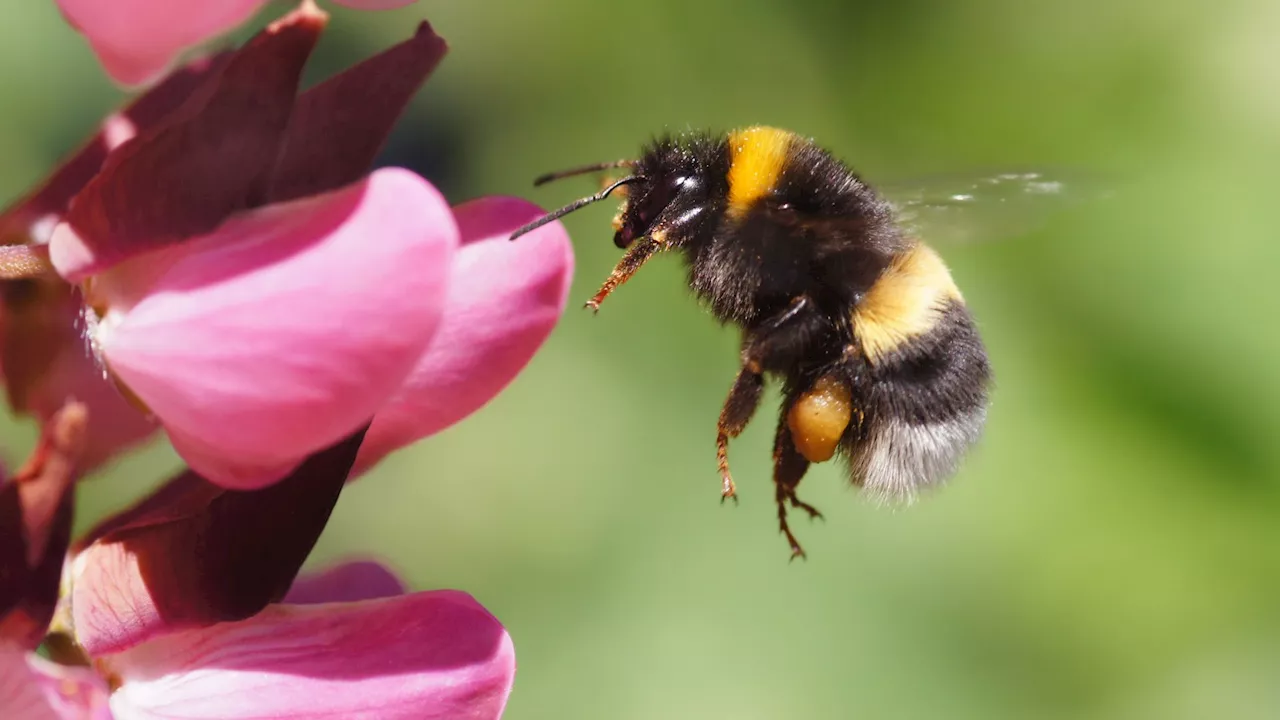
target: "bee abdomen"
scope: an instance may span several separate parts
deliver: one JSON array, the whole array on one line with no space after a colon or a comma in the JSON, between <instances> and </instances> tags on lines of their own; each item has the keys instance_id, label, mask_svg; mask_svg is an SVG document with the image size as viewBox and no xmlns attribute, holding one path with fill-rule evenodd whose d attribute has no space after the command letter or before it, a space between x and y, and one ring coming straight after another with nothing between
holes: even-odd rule
<instances>
[{"instance_id":1,"label":"bee abdomen","mask_svg":"<svg viewBox=\"0 0 1280 720\"><path fill-rule=\"evenodd\" d=\"M867 293L866 301L853 312L855 335L869 364L862 384L867 423L846 447L854 482L883 499L912 499L919 490L943 482L954 474L967 451L980 437L986 417L990 371L987 354L973 320L942 261L928 248L920 244L893 262Z\"/></svg>"}]
</instances>

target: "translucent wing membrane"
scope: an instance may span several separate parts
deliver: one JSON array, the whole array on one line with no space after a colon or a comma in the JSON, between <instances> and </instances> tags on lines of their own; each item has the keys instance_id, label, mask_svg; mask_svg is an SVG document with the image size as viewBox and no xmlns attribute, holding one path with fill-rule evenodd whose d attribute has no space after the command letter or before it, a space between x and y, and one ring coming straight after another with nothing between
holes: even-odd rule
<instances>
[{"instance_id":1,"label":"translucent wing membrane","mask_svg":"<svg viewBox=\"0 0 1280 720\"><path fill-rule=\"evenodd\" d=\"M1099 199L1105 195L1096 179L1076 173L1029 170L986 174L952 174L877 185L877 190L895 207L900 225L912 235L930 243L970 243L1007 239L1038 230L1053 214L1084 202Z\"/></svg>"}]
</instances>

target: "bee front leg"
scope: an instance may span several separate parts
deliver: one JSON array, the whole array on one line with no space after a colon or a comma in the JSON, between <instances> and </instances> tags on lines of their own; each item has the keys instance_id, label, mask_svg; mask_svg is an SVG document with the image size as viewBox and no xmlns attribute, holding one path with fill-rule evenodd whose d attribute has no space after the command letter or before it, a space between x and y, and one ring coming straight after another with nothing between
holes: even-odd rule
<instances>
[{"instance_id":1,"label":"bee front leg","mask_svg":"<svg viewBox=\"0 0 1280 720\"><path fill-rule=\"evenodd\" d=\"M644 238L632 245L603 284L599 291L584 305L598 313L600 304L619 286L628 280L657 252L665 247L665 243L661 240L661 236Z\"/></svg>"},{"instance_id":2,"label":"bee front leg","mask_svg":"<svg viewBox=\"0 0 1280 720\"><path fill-rule=\"evenodd\" d=\"M643 236L636 238L633 245L630 236L615 235L615 243L630 248L597 293L585 306L598 312L600 303L619 286L626 282L650 258L659 251L681 246L687 239L704 221L705 197L696 184L685 186L665 208L644 232Z\"/></svg>"},{"instance_id":3,"label":"bee front leg","mask_svg":"<svg viewBox=\"0 0 1280 720\"><path fill-rule=\"evenodd\" d=\"M728 498L732 498L737 502L736 487L729 471L727 452L729 439L738 436L749 422L758 407L763 386L763 378L758 372L754 372L744 367L740 371L722 409L717 428L717 459L722 482L722 502Z\"/></svg>"}]
</instances>

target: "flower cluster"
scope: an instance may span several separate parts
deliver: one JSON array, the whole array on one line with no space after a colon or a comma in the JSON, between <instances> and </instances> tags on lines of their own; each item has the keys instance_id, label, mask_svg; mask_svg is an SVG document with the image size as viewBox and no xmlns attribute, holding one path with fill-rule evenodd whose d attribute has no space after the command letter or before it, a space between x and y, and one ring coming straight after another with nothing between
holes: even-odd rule
<instances>
[{"instance_id":1,"label":"flower cluster","mask_svg":"<svg viewBox=\"0 0 1280 720\"><path fill-rule=\"evenodd\" d=\"M195 5L154 0L57 0L67 18L87 38L114 79L149 85L34 190L0 215L0 370L12 408L41 422L42 436L28 463L0 481L0 718L492 718L501 715L514 675L513 643L501 624L470 596L457 591L409 592L386 567L363 559L298 577L344 486L391 452L463 419L500 391L528 362L563 312L573 261L567 235L557 223L516 244L505 238L542 211L518 198L486 197L452 207L426 179L401 168L370 169L389 132L447 48L425 22L412 37L301 93L298 78L329 17L309 0L235 49L178 63L184 51L250 17L265 0L209 0ZM164 434L189 467L131 508L72 538L73 485L118 453L159 433ZM341 3L370 8L407 4L390 0Z\"/></svg>"}]
</instances>

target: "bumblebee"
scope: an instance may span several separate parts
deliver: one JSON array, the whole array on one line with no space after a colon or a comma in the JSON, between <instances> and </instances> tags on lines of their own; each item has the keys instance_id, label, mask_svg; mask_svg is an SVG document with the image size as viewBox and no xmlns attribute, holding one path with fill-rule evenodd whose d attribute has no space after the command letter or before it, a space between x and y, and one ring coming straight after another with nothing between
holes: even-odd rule
<instances>
[{"instance_id":1,"label":"bumblebee","mask_svg":"<svg viewBox=\"0 0 1280 720\"><path fill-rule=\"evenodd\" d=\"M587 305L593 310L659 252L677 250L687 262L689 286L721 323L737 326L742 334L740 369L720 412L715 442L723 500L737 497L728 461L728 442L744 430L759 406L766 375L781 380L783 395L773 449L773 478L779 526L795 558L805 554L788 523L788 506L819 518L819 511L797 497L797 487L810 465L843 456L853 484L884 499L909 500L952 475L968 449L978 440L986 418L991 371L985 347L959 289L939 254L901 228L895 208L837 158L808 139L783 129L755 126L723 134L697 133L659 138L645 147L638 159L602 163L544 175L534 183L621 167L627 174L596 193L549 214L512 234L512 238L616 193L625 198L614 222L614 243L627 252Z\"/></svg>"}]
</instances>

